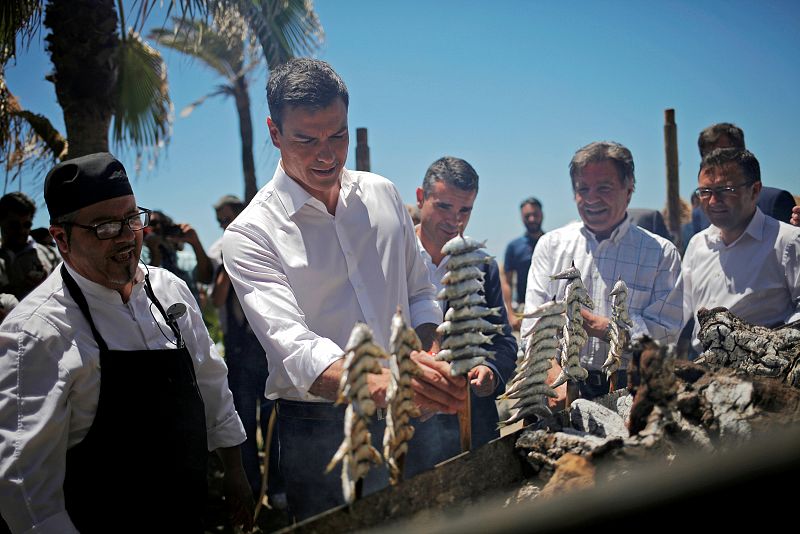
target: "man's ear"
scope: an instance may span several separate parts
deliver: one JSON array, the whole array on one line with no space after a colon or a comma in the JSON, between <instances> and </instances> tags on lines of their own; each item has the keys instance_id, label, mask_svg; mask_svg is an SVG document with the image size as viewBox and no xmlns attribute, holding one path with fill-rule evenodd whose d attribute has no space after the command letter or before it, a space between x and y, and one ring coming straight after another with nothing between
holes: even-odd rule
<instances>
[{"instance_id":1,"label":"man's ear","mask_svg":"<svg viewBox=\"0 0 800 534\"><path fill-rule=\"evenodd\" d=\"M66 231L62 226L56 226L54 225L49 227L49 231L51 235L54 239L62 256L65 254L68 254L70 249Z\"/></svg>"},{"instance_id":2,"label":"man's ear","mask_svg":"<svg viewBox=\"0 0 800 534\"><path fill-rule=\"evenodd\" d=\"M753 183L753 193L754 199L757 199L762 189L762 183L761 181L757 181Z\"/></svg>"},{"instance_id":3,"label":"man's ear","mask_svg":"<svg viewBox=\"0 0 800 534\"><path fill-rule=\"evenodd\" d=\"M279 138L280 132L276 124L272 121L271 117L267 117L267 125L271 140L274 146L279 149L281 148L280 144L280 140Z\"/></svg>"},{"instance_id":4,"label":"man's ear","mask_svg":"<svg viewBox=\"0 0 800 534\"><path fill-rule=\"evenodd\" d=\"M422 188L420 187L419 186L416 190L417 208L422 209L424 201L424 192Z\"/></svg>"}]
</instances>

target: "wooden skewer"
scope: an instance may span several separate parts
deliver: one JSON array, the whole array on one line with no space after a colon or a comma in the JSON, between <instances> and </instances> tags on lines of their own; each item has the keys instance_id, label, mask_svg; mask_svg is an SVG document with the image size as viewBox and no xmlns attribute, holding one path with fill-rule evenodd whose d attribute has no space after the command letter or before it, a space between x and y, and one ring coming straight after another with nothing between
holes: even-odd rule
<instances>
[{"instance_id":1,"label":"wooden skewer","mask_svg":"<svg viewBox=\"0 0 800 534\"><path fill-rule=\"evenodd\" d=\"M254 512L254 522L257 520L264 502L268 487L269 463L271 451L271 444L277 412L277 404L274 404L269 417L267 432L267 436L262 436L264 440L264 447L265 451L264 456L263 471L261 485L258 500ZM266 508L272 509L267 498ZM265 416L262 412L261 417Z\"/></svg>"},{"instance_id":2,"label":"wooden skewer","mask_svg":"<svg viewBox=\"0 0 800 534\"><path fill-rule=\"evenodd\" d=\"M608 380L609 384L609 393L615 392L616 388L616 371L612 373L611 373Z\"/></svg>"},{"instance_id":3,"label":"wooden skewer","mask_svg":"<svg viewBox=\"0 0 800 534\"><path fill-rule=\"evenodd\" d=\"M471 426L471 393L469 379L467 379L466 390L467 395L464 409L458 413L458 417L460 434L461 451L464 452L470 451L472 447Z\"/></svg>"}]
</instances>

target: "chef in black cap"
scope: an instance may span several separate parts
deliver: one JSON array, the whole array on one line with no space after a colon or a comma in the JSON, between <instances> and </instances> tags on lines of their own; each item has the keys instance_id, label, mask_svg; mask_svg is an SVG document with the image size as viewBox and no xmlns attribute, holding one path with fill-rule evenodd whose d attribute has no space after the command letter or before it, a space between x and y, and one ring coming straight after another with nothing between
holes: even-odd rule
<instances>
[{"instance_id":1,"label":"chef in black cap","mask_svg":"<svg viewBox=\"0 0 800 534\"><path fill-rule=\"evenodd\" d=\"M69 160L54 167L46 177L44 194L51 219L50 231L65 262L10 313L0 328L0 511L13 532L202 532L206 487L207 451L218 450L224 463L226 492L234 522L251 527L252 497L242 468L238 445L246 439L227 384L225 364L216 351L187 285L166 270L138 265L144 229L149 223L149 211L137 205L124 168L111 154L100 153Z\"/></svg>"}]
</instances>

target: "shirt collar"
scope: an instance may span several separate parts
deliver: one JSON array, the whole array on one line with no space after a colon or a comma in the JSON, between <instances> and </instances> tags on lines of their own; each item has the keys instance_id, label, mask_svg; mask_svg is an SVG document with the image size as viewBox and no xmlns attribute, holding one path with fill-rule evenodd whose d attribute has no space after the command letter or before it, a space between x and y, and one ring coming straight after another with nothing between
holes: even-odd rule
<instances>
[{"instance_id":1,"label":"shirt collar","mask_svg":"<svg viewBox=\"0 0 800 534\"><path fill-rule=\"evenodd\" d=\"M612 232L607 240L615 244L618 244L631 228L631 219L626 212L624 220L612 231ZM598 242L595 233L586 227L582 222L581 225L580 230L586 238Z\"/></svg>"},{"instance_id":2,"label":"shirt collar","mask_svg":"<svg viewBox=\"0 0 800 534\"><path fill-rule=\"evenodd\" d=\"M278 165L273 178L276 193L280 199L286 210L289 217L293 216L307 203L312 202L322 204L313 197L294 180L285 173L281 161ZM353 191L361 191L358 182L347 170L343 168L340 178L340 202L343 198L347 198Z\"/></svg>"},{"instance_id":3,"label":"shirt collar","mask_svg":"<svg viewBox=\"0 0 800 534\"><path fill-rule=\"evenodd\" d=\"M117 290L111 289L90 280L81 275L65 262L64 264L67 270L76 282L82 293L90 295L98 300L114 304L122 304L122 298L120 294ZM134 278L134 285L131 297L132 299L134 294L142 289L144 280L144 271L141 265L137 265L137 269Z\"/></svg>"},{"instance_id":4,"label":"shirt collar","mask_svg":"<svg viewBox=\"0 0 800 534\"><path fill-rule=\"evenodd\" d=\"M419 224L415 226L415 236L418 248L421 254L427 265L436 269L440 269L444 267L447 263L451 255L447 255L442 258L442 260L438 266L434 264L431 256L425 248L421 241L417 232L419 229Z\"/></svg>"},{"instance_id":5,"label":"shirt collar","mask_svg":"<svg viewBox=\"0 0 800 534\"><path fill-rule=\"evenodd\" d=\"M733 246L737 244L745 235L748 235L757 241L762 241L764 237L764 228L766 221L766 217L757 205L754 214L744 231L736 240L729 245L724 245L719 228L713 225L709 226L708 233L706 237L709 247L722 248Z\"/></svg>"}]
</instances>

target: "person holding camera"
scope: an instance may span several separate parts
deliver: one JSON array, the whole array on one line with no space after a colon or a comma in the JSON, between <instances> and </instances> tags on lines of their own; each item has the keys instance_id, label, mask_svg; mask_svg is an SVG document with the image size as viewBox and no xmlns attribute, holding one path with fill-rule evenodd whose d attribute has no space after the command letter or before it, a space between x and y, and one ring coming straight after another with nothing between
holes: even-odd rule
<instances>
[{"instance_id":1,"label":"person holding camera","mask_svg":"<svg viewBox=\"0 0 800 534\"><path fill-rule=\"evenodd\" d=\"M150 230L145 237L145 243L149 252L149 265L161 267L171 272L186 282L198 303L200 302L196 283L211 284L213 277L213 266L194 228L187 223L176 224L169 216L160 211L153 211L150 220ZM178 264L177 252L183 249L184 242L192 246L196 259L196 266L192 273L181 268Z\"/></svg>"}]
</instances>

